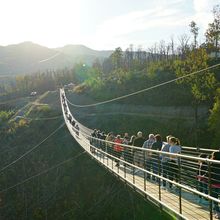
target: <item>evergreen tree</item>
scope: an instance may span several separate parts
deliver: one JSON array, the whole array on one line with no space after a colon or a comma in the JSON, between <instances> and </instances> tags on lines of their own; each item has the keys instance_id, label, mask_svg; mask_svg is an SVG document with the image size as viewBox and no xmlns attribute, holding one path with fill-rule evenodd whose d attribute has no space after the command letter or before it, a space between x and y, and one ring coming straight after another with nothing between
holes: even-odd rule
<instances>
[{"instance_id":1,"label":"evergreen tree","mask_svg":"<svg viewBox=\"0 0 220 220\"><path fill-rule=\"evenodd\" d=\"M191 29L190 30L193 35L194 39L193 47L196 48L197 48L198 42L197 41L198 33L199 29L194 21L191 21L190 25L189 25Z\"/></svg>"}]
</instances>

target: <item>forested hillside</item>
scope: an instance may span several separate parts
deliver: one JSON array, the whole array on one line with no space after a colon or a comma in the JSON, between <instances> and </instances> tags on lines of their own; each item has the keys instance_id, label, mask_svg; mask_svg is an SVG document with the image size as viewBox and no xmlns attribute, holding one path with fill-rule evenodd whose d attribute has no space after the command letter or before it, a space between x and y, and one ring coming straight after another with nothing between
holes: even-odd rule
<instances>
[{"instance_id":1,"label":"forested hillside","mask_svg":"<svg viewBox=\"0 0 220 220\"><path fill-rule=\"evenodd\" d=\"M49 90L51 91L63 86L71 83L71 86L67 87L70 91L86 96L91 102L103 101L135 92L140 90L149 88L149 90L133 96L116 101L116 104L156 106L160 107L164 106L176 107L185 109L189 108L194 109L194 115L192 120L193 126L188 127L190 136L186 144L198 146L203 146L208 145L213 148L218 148L220 119L218 115L219 109L219 80L220 82L219 33L213 27L219 25L220 17L220 13L219 6L215 6L213 12L213 20L204 34L206 38L205 42L199 44L198 39L199 28L193 20L189 25L189 29L192 41L188 35L182 35L177 39L171 38L169 42L162 41L154 45L146 51L141 48L134 48L131 44L128 49L124 51L119 47L107 58L103 61L98 59L94 61L92 66L85 65L84 63L79 63L70 69L66 68L61 70L50 70L30 75L20 75L11 79L2 79L0 85L1 99L2 103L9 99L14 99L26 96L35 90L39 94ZM207 109L206 115L203 114L201 119L198 110L202 108ZM180 139L186 139L187 136L177 132ZM181 126L182 121L177 120L176 123ZM77 104L81 99L73 101ZM152 125L149 129L156 130ZM175 129L168 132L175 133ZM167 120L166 124L172 125ZM88 104L86 101L80 104ZM64 52L68 49L63 48ZM183 126L186 131L187 127Z\"/></svg>"},{"instance_id":2,"label":"forested hillside","mask_svg":"<svg viewBox=\"0 0 220 220\"><path fill-rule=\"evenodd\" d=\"M93 50L82 45L67 45L63 47L59 48L49 48L30 42L24 42L19 44L4 46L0 46L0 76L11 77L12 75L25 74L30 74L35 73L39 71L53 70L67 68L71 68L75 63L82 62L90 66L95 59L99 58L102 60L110 55L111 51L99 51Z\"/></svg>"},{"instance_id":3,"label":"forested hillside","mask_svg":"<svg viewBox=\"0 0 220 220\"><path fill-rule=\"evenodd\" d=\"M0 196L0 217L2 220L25 219L132 219L142 219L148 216L148 219L170 219L170 218L145 201L113 176L106 170L100 166L86 154L84 154L82 150L70 135L65 126L60 129L34 150L26 156L11 166L3 170L2 169L38 144L43 140L63 123L59 102L59 97L58 92L50 92L38 99L38 104L33 103L24 110L24 118L18 118L12 121L13 112L1 111L1 125L0 132L1 143L0 147L1 153L1 162L0 181L1 185Z\"/></svg>"}]
</instances>

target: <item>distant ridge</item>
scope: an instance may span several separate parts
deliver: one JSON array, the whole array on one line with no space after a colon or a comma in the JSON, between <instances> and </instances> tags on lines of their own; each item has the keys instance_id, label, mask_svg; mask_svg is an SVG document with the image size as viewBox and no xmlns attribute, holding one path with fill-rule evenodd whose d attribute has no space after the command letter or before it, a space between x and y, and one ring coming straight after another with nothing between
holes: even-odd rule
<instances>
[{"instance_id":1,"label":"distant ridge","mask_svg":"<svg viewBox=\"0 0 220 220\"><path fill-rule=\"evenodd\" d=\"M55 70L60 68L71 67L78 62L82 62L91 65L96 58L103 59L109 56L113 51L99 51L91 49L83 45L67 45L63 47L55 48L49 48L27 41L22 43L5 46L0 46L0 75L30 74L38 71L42 71L46 70L51 69Z\"/></svg>"}]
</instances>

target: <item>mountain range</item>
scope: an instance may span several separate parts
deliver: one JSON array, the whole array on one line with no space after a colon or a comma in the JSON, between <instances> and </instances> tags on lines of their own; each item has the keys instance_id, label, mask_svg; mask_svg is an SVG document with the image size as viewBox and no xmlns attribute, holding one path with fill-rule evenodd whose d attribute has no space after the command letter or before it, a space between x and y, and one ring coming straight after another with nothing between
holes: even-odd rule
<instances>
[{"instance_id":1,"label":"mountain range","mask_svg":"<svg viewBox=\"0 0 220 220\"><path fill-rule=\"evenodd\" d=\"M95 59L100 58L98 59L102 60L110 55L113 51L99 51L91 49L83 45L67 45L63 47L55 48L49 48L30 42L23 42L23 43L5 46L0 46L0 76L7 76L21 74L30 74L38 71L51 70L51 69L55 70L57 69L73 67L75 63L81 62L86 64L91 65Z\"/></svg>"}]
</instances>

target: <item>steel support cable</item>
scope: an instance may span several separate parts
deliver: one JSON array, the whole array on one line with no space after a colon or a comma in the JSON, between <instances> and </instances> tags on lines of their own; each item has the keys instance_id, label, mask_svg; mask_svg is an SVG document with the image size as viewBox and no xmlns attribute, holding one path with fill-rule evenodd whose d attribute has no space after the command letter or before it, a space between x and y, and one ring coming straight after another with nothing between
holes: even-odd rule
<instances>
[{"instance_id":1,"label":"steel support cable","mask_svg":"<svg viewBox=\"0 0 220 220\"><path fill-rule=\"evenodd\" d=\"M43 118L31 118L23 116L17 116L17 117L29 120L39 121L38 120L40 121L41 120L54 120L62 117L64 116L60 115L58 116Z\"/></svg>"},{"instance_id":2,"label":"steel support cable","mask_svg":"<svg viewBox=\"0 0 220 220\"><path fill-rule=\"evenodd\" d=\"M27 151L22 155L9 164L4 167L0 169L0 173L9 167L17 162L21 159L23 158L33 151L37 148L48 139L52 136L60 129L66 124L64 123L63 123L51 133L44 139L39 143Z\"/></svg>"},{"instance_id":3,"label":"steel support cable","mask_svg":"<svg viewBox=\"0 0 220 220\"><path fill-rule=\"evenodd\" d=\"M28 103L21 108L17 110L19 111L17 111L9 118L8 122L10 122L15 119L18 115L18 113L22 111L26 108L30 106L32 103L33 102L30 102Z\"/></svg>"},{"instance_id":4,"label":"steel support cable","mask_svg":"<svg viewBox=\"0 0 220 220\"><path fill-rule=\"evenodd\" d=\"M24 100L27 98L30 99L30 97L26 96L28 97L21 97L9 100L0 102L0 105L5 105L16 102L17 101L21 99L25 99Z\"/></svg>"},{"instance_id":5,"label":"steel support cable","mask_svg":"<svg viewBox=\"0 0 220 220\"><path fill-rule=\"evenodd\" d=\"M105 197L109 196L107 195L103 195L103 198L102 196L100 200L99 200L88 209L86 211L84 214L88 217L89 217L87 213L92 211L92 210L104 200L106 201L106 198ZM68 212L71 212L73 208L70 209L62 214L62 216L64 216L68 214L70 213ZM117 192L115 191L118 189L114 190L111 194L113 196L115 196ZM116 184L112 184L114 185L111 185L111 187L110 191L113 189ZM106 171L103 176L105 176L108 171ZM77 207L80 208L82 207ZM90 218L91 220L91 215Z\"/></svg>"},{"instance_id":6,"label":"steel support cable","mask_svg":"<svg viewBox=\"0 0 220 220\"><path fill-rule=\"evenodd\" d=\"M108 201L108 200L104 198L104 199L102 198L99 200L88 209L86 211L84 214L88 217L90 217L91 220L91 216L92 215L88 216L89 212L90 212L95 208L96 208L97 205L100 205L98 204L104 201L102 200ZM112 201L114 198L117 194L117 193L121 191L122 190L116 191L118 190L115 190L111 193ZM67 215L69 215L69 214L73 209L73 207L67 211L66 212L62 214L62 218L63 217ZM78 207L80 210L81 206L80 208L79 205L75 203L77 205L77 209ZM111 199L109 203L111 204Z\"/></svg>"},{"instance_id":7,"label":"steel support cable","mask_svg":"<svg viewBox=\"0 0 220 220\"><path fill-rule=\"evenodd\" d=\"M74 159L78 158L87 151L84 151L80 153L75 156L61 162L57 164L56 165L49 168L39 173L27 178L24 180L14 185L4 189L0 191L0 193L3 193L18 186L27 182L32 179L48 172L59 167L60 166L73 160Z\"/></svg>"},{"instance_id":8,"label":"steel support cable","mask_svg":"<svg viewBox=\"0 0 220 220\"><path fill-rule=\"evenodd\" d=\"M53 120L58 119L62 117L62 115L58 116L51 117L49 118L50 117L46 118L30 118L22 116L17 116L17 117L29 120L39 121L43 120L41 121L46 120ZM6 151L1 152L1 154L3 154L16 149L20 146L17 147L12 147L9 149L4 150Z\"/></svg>"},{"instance_id":9,"label":"steel support cable","mask_svg":"<svg viewBox=\"0 0 220 220\"><path fill-rule=\"evenodd\" d=\"M91 107L100 105L112 102L119 100L135 95L145 92L149 90L157 88L161 86L166 85L173 82L180 80L193 75L209 70L214 68L220 66L220 62L219 64L213 65L204 69L190 73L186 75L170 80L153 86L131 93L121 96L111 99L104 101L91 104L83 105L78 105L71 102L70 102L68 98L66 97L67 102L71 105L75 107L82 108Z\"/></svg>"}]
</instances>

